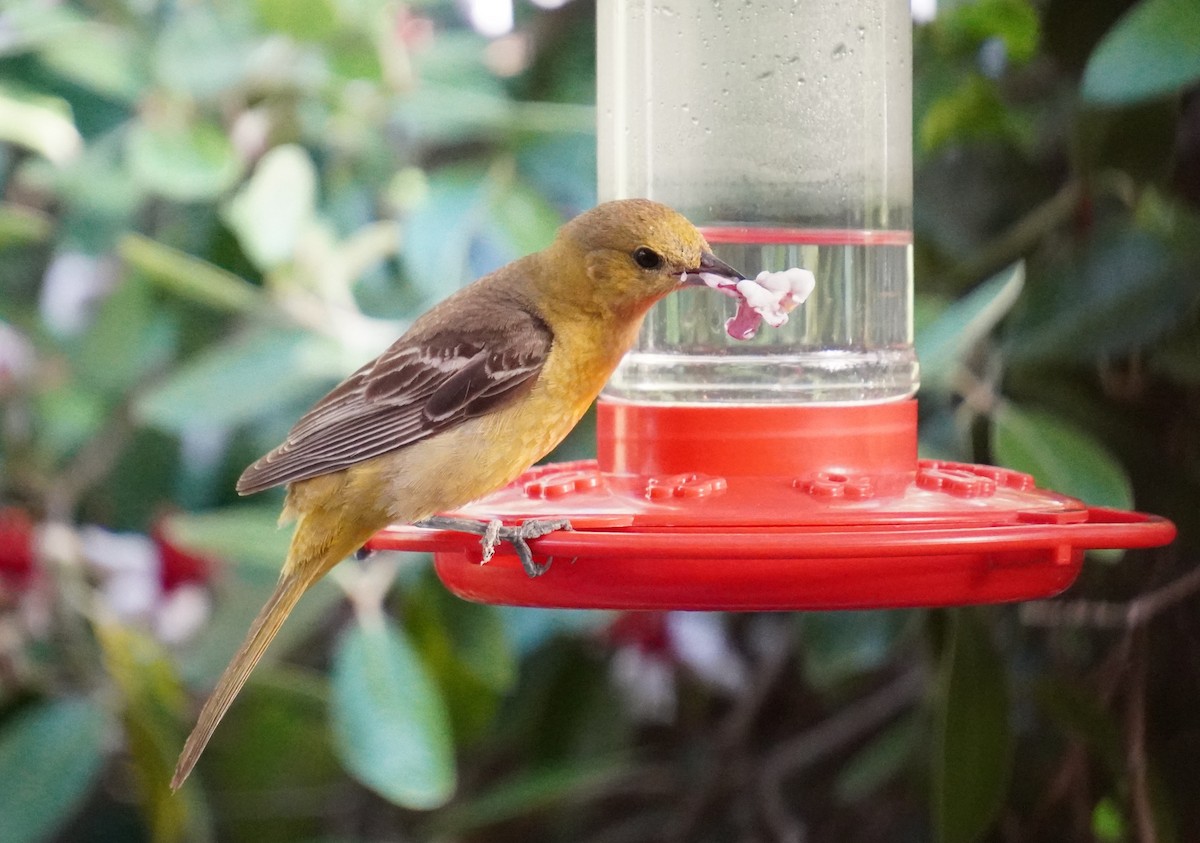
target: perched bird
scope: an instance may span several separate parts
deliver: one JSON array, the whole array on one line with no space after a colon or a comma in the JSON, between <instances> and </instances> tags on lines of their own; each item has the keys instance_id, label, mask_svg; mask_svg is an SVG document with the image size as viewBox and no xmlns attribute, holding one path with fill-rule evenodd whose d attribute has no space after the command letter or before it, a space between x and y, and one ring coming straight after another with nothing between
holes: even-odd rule
<instances>
[{"instance_id":1,"label":"perched bird","mask_svg":"<svg viewBox=\"0 0 1200 843\"><path fill-rule=\"evenodd\" d=\"M701 233L680 214L656 202L635 199L605 203L567 222L546 250L521 258L465 287L424 314L391 347L331 391L299 420L281 445L246 469L236 488L243 495L286 484L287 494L281 521L294 518L297 524L278 584L204 706L182 752L171 785L177 790L188 776L227 709L303 592L387 524L418 522L460 506L510 482L559 443L583 415L632 343L650 306L684 284L735 285L743 276L714 257ZM490 524L485 537L485 558L498 538L518 544L560 525L554 522L509 529ZM521 559L532 576L540 573L526 547Z\"/></svg>"}]
</instances>

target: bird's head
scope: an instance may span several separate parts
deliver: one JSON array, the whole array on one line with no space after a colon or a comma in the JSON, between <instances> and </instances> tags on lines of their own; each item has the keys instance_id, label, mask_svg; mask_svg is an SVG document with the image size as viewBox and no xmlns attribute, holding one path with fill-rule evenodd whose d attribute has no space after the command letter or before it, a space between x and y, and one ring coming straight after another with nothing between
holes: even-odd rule
<instances>
[{"instance_id":1,"label":"bird's head","mask_svg":"<svg viewBox=\"0 0 1200 843\"><path fill-rule=\"evenodd\" d=\"M608 201L580 215L563 226L550 253L552 259L583 263L589 284L563 283L557 294L572 299L585 296L593 298L596 304L619 313L643 313L656 301L685 285L701 283L703 274L736 280L742 278L741 274L715 257L700 231L681 214L662 204L644 199ZM566 277L551 270L551 276Z\"/></svg>"}]
</instances>

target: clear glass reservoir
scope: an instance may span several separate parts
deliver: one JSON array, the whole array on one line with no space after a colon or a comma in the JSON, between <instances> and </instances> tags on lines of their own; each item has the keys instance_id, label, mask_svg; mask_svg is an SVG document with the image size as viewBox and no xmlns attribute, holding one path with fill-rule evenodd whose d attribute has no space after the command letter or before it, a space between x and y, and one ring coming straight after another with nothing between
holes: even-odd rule
<instances>
[{"instance_id":1,"label":"clear glass reservoir","mask_svg":"<svg viewBox=\"0 0 1200 843\"><path fill-rule=\"evenodd\" d=\"M655 403L860 403L908 398L917 390L918 374L912 343L911 21L908 0L605 0L598 4L599 191L602 199L646 197L672 205L701 227L717 255L747 275L798 266L815 272L817 289L782 328L763 327L754 339L739 342L727 336L723 325L736 306L732 300L703 289L685 290L662 301L649 316L638 343L605 389L608 398Z\"/></svg>"}]
</instances>

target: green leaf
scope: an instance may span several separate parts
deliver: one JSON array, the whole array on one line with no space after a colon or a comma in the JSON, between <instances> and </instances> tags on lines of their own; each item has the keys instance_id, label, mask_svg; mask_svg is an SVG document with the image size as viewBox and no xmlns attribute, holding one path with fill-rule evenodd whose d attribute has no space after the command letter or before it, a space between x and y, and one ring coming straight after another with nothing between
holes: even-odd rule
<instances>
[{"instance_id":1,"label":"green leaf","mask_svg":"<svg viewBox=\"0 0 1200 843\"><path fill-rule=\"evenodd\" d=\"M76 356L76 366L80 377L96 388L115 395L122 393L146 376L169 361L175 351L177 335L176 325L169 315L155 308L149 285L137 276L126 278L104 301L97 316L85 335L80 351Z\"/></svg>"},{"instance_id":2,"label":"green leaf","mask_svg":"<svg viewBox=\"0 0 1200 843\"><path fill-rule=\"evenodd\" d=\"M40 60L57 73L77 84L118 100L129 103L135 102L147 84L143 46L134 39L133 32L93 22L88 22L51 41L40 52Z\"/></svg>"},{"instance_id":3,"label":"green leaf","mask_svg":"<svg viewBox=\"0 0 1200 843\"><path fill-rule=\"evenodd\" d=\"M925 725L921 719L909 716L903 719L884 730L846 762L838 772L835 782L835 790L840 800L851 804L868 798L891 780L897 777L916 755L919 748L927 738Z\"/></svg>"},{"instance_id":4,"label":"green leaf","mask_svg":"<svg viewBox=\"0 0 1200 843\"><path fill-rule=\"evenodd\" d=\"M421 51L416 67L421 81L398 102L397 113L405 129L423 143L434 145L478 140L482 137L494 136L512 125L516 107L503 83L485 64L486 40L468 30L438 32L438 49Z\"/></svg>"},{"instance_id":5,"label":"green leaf","mask_svg":"<svg viewBox=\"0 0 1200 843\"><path fill-rule=\"evenodd\" d=\"M518 182L500 198L492 208L491 215L494 226L511 247L513 259L543 249L550 244L563 221L561 215L548 203L544 197L525 184Z\"/></svg>"},{"instance_id":6,"label":"green leaf","mask_svg":"<svg viewBox=\"0 0 1200 843\"><path fill-rule=\"evenodd\" d=\"M586 636L596 632L612 622L613 614L604 610L549 609L514 606L498 606L497 609L503 622L506 637L511 648L522 658L528 656L555 638L561 636Z\"/></svg>"},{"instance_id":7,"label":"green leaf","mask_svg":"<svg viewBox=\"0 0 1200 843\"><path fill-rule=\"evenodd\" d=\"M111 409L98 393L77 383L52 387L39 393L36 401L38 423L36 429L38 449L52 461L61 460L79 447L99 430L108 420L108 414Z\"/></svg>"},{"instance_id":8,"label":"green leaf","mask_svg":"<svg viewBox=\"0 0 1200 843\"><path fill-rule=\"evenodd\" d=\"M496 606L465 601L450 594L435 577L430 576L416 595L429 610L427 619L436 623L437 629L425 630L426 634L440 633L450 653L460 666L486 686L497 691L507 691L516 679L516 664L510 643L506 637L504 620Z\"/></svg>"},{"instance_id":9,"label":"green leaf","mask_svg":"<svg viewBox=\"0 0 1200 843\"><path fill-rule=\"evenodd\" d=\"M973 73L961 81L954 90L940 97L929 107L920 123L917 133L922 151L931 152L958 143L974 141L999 140L1017 146L1024 145L1030 134L1030 130L1017 113L1005 106L996 82Z\"/></svg>"},{"instance_id":10,"label":"green leaf","mask_svg":"<svg viewBox=\"0 0 1200 843\"><path fill-rule=\"evenodd\" d=\"M424 144L445 145L495 136L512 126L514 121L514 104L491 79L487 84L469 87L457 84L424 83L405 97L398 106L398 112L406 128Z\"/></svg>"},{"instance_id":11,"label":"green leaf","mask_svg":"<svg viewBox=\"0 0 1200 843\"><path fill-rule=\"evenodd\" d=\"M128 265L170 293L206 306L235 313L247 312L260 305L263 298L261 290L237 276L203 260L141 235L130 233L121 238L118 245L118 254Z\"/></svg>"},{"instance_id":12,"label":"green leaf","mask_svg":"<svg viewBox=\"0 0 1200 843\"><path fill-rule=\"evenodd\" d=\"M169 127L150 127L139 123L128 132L126 147L131 172L136 182L145 189L175 201L188 202L211 200L232 187L241 174L241 165L230 141L218 126L208 123Z\"/></svg>"},{"instance_id":13,"label":"green leaf","mask_svg":"<svg viewBox=\"0 0 1200 843\"><path fill-rule=\"evenodd\" d=\"M210 785L207 795L222 823L221 843L313 843L328 821L318 798L309 810L266 811L245 809L245 805L268 805L282 794L334 793L346 787L346 777L333 752L328 716L328 685L323 676L314 670L277 666L259 666L216 733L196 769L200 780Z\"/></svg>"},{"instance_id":14,"label":"green leaf","mask_svg":"<svg viewBox=\"0 0 1200 843\"><path fill-rule=\"evenodd\" d=\"M903 611L806 612L798 617L804 644L804 675L814 687L823 690L833 689L840 683L881 667L893 654L913 615Z\"/></svg>"},{"instance_id":15,"label":"green leaf","mask_svg":"<svg viewBox=\"0 0 1200 843\"><path fill-rule=\"evenodd\" d=\"M0 734L0 808L6 843L35 843L49 839L57 828L71 818L92 786L102 766L107 723L104 711L90 699L67 698L29 706L8 720Z\"/></svg>"},{"instance_id":16,"label":"green leaf","mask_svg":"<svg viewBox=\"0 0 1200 843\"><path fill-rule=\"evenodd\" d=\"M1036 54L1039 38L1039 22L1038 11L1029 0L976 0L952 7L950 11L940 19L938 25L944 29L945 36L964 45L969 50L974 50L987 39L998 38L1003 42L1008 57L1017 62L1026 62Z\"/></svg>"},{"instance_id":17,"label":"green leaf","mask_svg":"<svg viewBox=\"0 0 1200 843\"><path fill-rule=\"evenodd\" d=\"M419 71L423 83L434 82L444 84L462 84L472 88L480 88L501 93L505 90L503 83L488 69L486 58L487 39L468 29L448 29L438 32L438 49L422 51L419 55Z\"/></svg>"},{"instance_id":18,"label":"green leaf","mask_svg":"<svg viewBox=\"0 0 1200 843\"><path fill-rule=\"evenodd\" d=\"M947 307L930 323L917 334L915 346L921 369L921 386L926 389L946 391L952 389L954 372L968 353L991 332L1016 302L1024 286L1025 272L1023 262L1018 262L999 273Z\"/></svg>"},{"instance_id":19,"label":"green leaf","mask_svg":"<svg viewBox=\"0 0 1200 843\"><path fill-rule=\"evenodd\" d=\"M76 158L82 150L82 139L72 119L69 106L62 100L52 97L29 98L15 95L0 87L0 141L6 141L26 148L42 156L55 164L64 165Z\"/></svg>"},{"instance_id":20,"label":"green leaf","mask_svg":"<svg viewBox=\"0 0 1200 843\"><path fill-rule=\"evenodd\" d=\"M1200 290L1195 283L1196 238L1200 236L1200 228L1181 227L1178 237L1162 237L1155 233L1127 227L1103 231L1085 249L1069 254L1034 284L1029 285L1013 313L1006 332L1004 351L1011 361L1060 363L1064 360L1092 363L1099 357L1122 354L1144 348L1184 321L1200 299Z\"/></svg>"},{"instance_id":21,"label":"green leaf","mask_svg":"<svg viewBox=\"0 0 1200 843\"><path fill-rule=\"evenodd\" d=\"M596 170L596 145L593 113L592 124L587 132L544 134L521 145L516 152L519 172L540 194L548 198L555 207L562 209L581 209L591 207L597 203L596 181L594 177Z\"/></svg>"},{"instance_id":22,"label":"green leaf","mask_svg":"<svg viewBox=\"0 0 1200 843\"><path fill-rule=\"evenodd\" d=\"M462 745L480 736L493 722L501 694L511 689L516 677L516 661L505 633L503 618L496 607L464 601L452 596L428 569L417 585L406 589L405 626L430 673L441 689L458 743Z\"/></svg>"},{"instance_id":23,"label":"green leaf","mask_svg":"<svg viewBox=\"0 0 1200 843\"><path fill-rule=\"evenodd\" d=\"M173 664L162 644L146 632L101 619L93 626L103 651L105 667L119 693L129 755L143 813L156 843L181 843L185 841L207 841L212 839L210 819L204 806L192 788L175 795L168 787L180 745L179 727L184 718L185 697Z\"/></svg>"},{"instance_id":24,"label":"green leaf","mask_svg":"<svg viewBox=\"0 0 1200 843\"><path fill-rule=\"evenodd\" d=\"M135 404L135 412L142 421L168 431L177 432L193 427L228 428L275 414L281 405L308 397L347 372L339 349L331 340L299 331L263 330L238 337L209 349L177 370L155 389L147 391Z\"/></svg>"},{"instance_id":25,"label":"green leaf","mask_svg":"<svg viewBox=\"0 0 1200 843\"><path fill-rule=\"evenodd\" d=\"M252 176L223 209L223 217L234 232L247 256L261 269L268 270L291 259L297 244L315 214L317 172L307 153L299 146L290 144L273 148L259 161Z\"/></svg>"},{"instance_id":26,"label":"green leaf","mask_svg":"<svg viewBox=\"0 0 1200 843\"><path fill-rule=\"evenodd\" d=\"M424 200L412 210L406 223L402 258L408 278L440 299L447 291L530 252L546 248L562 220L545 199L529 186L517 181L515 159L501 159L489 169L469 165L443 169L430 178Z\"/></svg>"},{"instance_id":27,"label":"green leaf","mask_svg":"<svg viewBox=\"0 0 1200 843\"><path fill-rule=\"evenodd\" d=\"M462 836L560 804L579 794L593 793L627 772L627 765L620 762L602 761L588 759L519 774L476 797L436 815L431 825L437 835L453 837Z\"/></svg>"},{"instance_id":28,"label":"green leaf","mask_svg":"<svg viewBox=\"0 0 1200 843\"><path fill-rule=\"evenodd\" d=\"M922 401L918 450L919 458L958 462L970 462L973 458L973 449L970 441L972 424L964 424L955 401L951 396L930 392Z\"/></svg>"},{"instance_id":29,"label":"green leaf","mask_svg":"<svg viewBox=\"0 0 1200 843\"><path fill-rule=\"evenodd\" d=\"M1088 432L1048 412L1026 409L1006 401L998 406L992 416L991 454L999 464L1034 475L1039 486L1077 498L1093 505L1129 509L1133 506L1132 488L1124 469L1108 450Z\"/></svg>"},{"instance_id":30,"label":"green leaf","mask_svg":"<svg viewBox=\"0 0 1200 843\"><path fill-rule=\"evenodd\" d=\"M1120 806L1115 800L1109 797L1105 797L1098 802L1093 809L1091 825L1092 834L1099 843L1121 843L1129 838L1128 831L1128 826Z\"/></svg>"},{"instance_id":31,"label":"green leaf","mask_svg":"<svg viewBox=\"0 0 1200 843\"><path fill-rule=\"evenodd\" d=\"M1200 80L1200 5L1193 0L1144 0L1128 11L1098 44L1089 59L1083 77L1082 94L1085 100L1102 105L1120 105L1177 91Z\"/></svg>"},{"instance_id":32,"label":"green leaf","mask_svg":"<svg viewBox=\"0 0 1200 843\"><path fill-rule=\"evenodd\" d=\"M477 234L486 200L484 170L476 167L443 169L431 178L425 200L410 213L404 229L402 260L407 278L430 299L437 299L471 279L469 259L471 243Z\"/></svg>"},{"instance_id":33,"label":"green leaf","mask_svg":"<svg viewBox=\"0 0 1200 843\"><path fill-rule=\"evenodd\" d=\"M922 337L956 300L945 294L936 292L915 291L913 302L913 327L917 341L920 342Z\"/></svg>"},{"instance_id":34,"label":"green leaf","mask_svg":"<svg viewBox=\"0 0 1200 843\"><path fill-rule=\"evenodd\" d=\"M386 620L380 617L377 623L354 625L344 634L335 653L332 674L332 712L335 747L343 764L359 781L392 802L415 810L439 807L453 795L456 778L452 737L444 702L406 638Z\"/></svg>"},{"instance_id":35,"label":"green leaf","mask_svg":"<svg viewBox=\"0 0 1200 843\"><path fill-rule=\"evenodd\" d=\"M12 203L0 203L0 249L21 245L44 242L52 232L52 220L44 213Z\"/></svg>"},{"instance_id":36,"label":"green leaf","mask_svg":"<svg viewBox=\"0 0 1200 843\"><path fill-rule=\"evenodd\" d=\"M260 506L235 506L206 512L172 515L165 524L172 542L212 557L237 560L278 570L286 554L290 543L290 534L277 526L278 513L275 507Z\"/></svg>"},{"instance_id":37,"label":"green leaf","mask_svg":"<svg viewBox=\"0 0 1200 843\"><path fill-rule=\"evenodd\" d=\"M981 611L970 609L953 610L950 629L942 654L938 684L932 784L933 812L938 840L942 843L970 843L980 838L992 825L1007 793L1012 762L1007 685L1004 664L992 643Z\"/></svg>"},{"instance_id":38,"label":"green leaf","mask_svg":"<svg viewBox=\"0 0 1200 843\"><path fill-rule=\"evenodd\" d=\"M318 41L326 39L334 32L337 24L337 9L333 0L256 0L254 6L262 26L300 40Z\"/></svg>"},{"instance_id":39,"label":"green leaf","mask_svg":"<svg viewBox=\"0 0 1200 843\"><path fill-rule=\"evenodd\" d=\"M6 38L0 48L0 56L13 56L51 43L57 39L71 34L75 31L86 27L86 20L82 12L60 4L47 4L33 0L18 1L8 0L4 5L5 29Z\"/></svg>"},{"instance_id":40,"label":"green leaf","mask_svg":"<svg viewBox=\"0 0 1200 843\"><path fill-rule=\"evenodd\" d=\"M249 9L240 4L207 4L188 4L174 9L169 22L155 43L154 68L159 81L178 92L201 98L213 97L238 84L246 73L255 50L249 35L251 25Z\"/></svg>"},{"instance_id":41,"label":"green leaf","mask_svg":"<svg viewBox=\"0 0 1200 843\"><path fill-rule=\"evenodd\" d=\"M60 226L59 241L68 248L94 254L106 253L114 248L114 243L132 224L133 218L145 199L144 193L133 180L123 159L123 142L118 133L112 133L88 143L82 154L65 167L54 166L45 161L33 160L22 171L22 176L42 190L53 193L63 206L64 213Z\"/></svg>"},{"instance_id":42,"label":"green leaf","mask_svg":"<svg viewBox=\"0 0 1200 843\"><path fill-rule=\"evenodd\" d=\"M330 71L338 77L340 81L362 80L377 84L384 80L383 69L380 59L380 50L377 43L366 32L344 29L326 41L324 45Z\"/></svg>"}]
</instances>

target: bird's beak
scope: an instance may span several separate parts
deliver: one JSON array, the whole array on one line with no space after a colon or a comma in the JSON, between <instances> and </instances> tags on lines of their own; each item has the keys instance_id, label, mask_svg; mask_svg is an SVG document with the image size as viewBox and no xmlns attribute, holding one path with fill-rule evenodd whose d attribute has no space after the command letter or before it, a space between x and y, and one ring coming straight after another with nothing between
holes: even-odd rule
<instances>
[{"instance_id":1,"label":"bird's beak","mask_svg":"<svg viewBox=\"0 0 1200 843\"><path fill-rule=\"evenodd\" d=\"M744 280L744 276L738 271L709 252L705 251L701 253L701 258L698 266L680 273L680 283L686 285L696 285L707 286L715 288L733 286L739 281Z\"/></svg>"}]
</instances>

